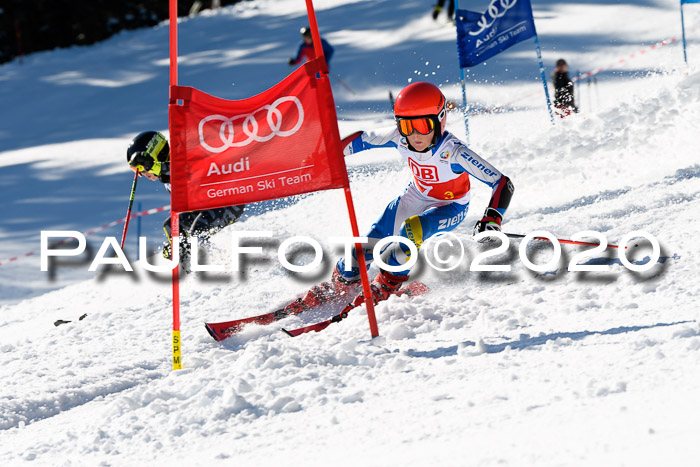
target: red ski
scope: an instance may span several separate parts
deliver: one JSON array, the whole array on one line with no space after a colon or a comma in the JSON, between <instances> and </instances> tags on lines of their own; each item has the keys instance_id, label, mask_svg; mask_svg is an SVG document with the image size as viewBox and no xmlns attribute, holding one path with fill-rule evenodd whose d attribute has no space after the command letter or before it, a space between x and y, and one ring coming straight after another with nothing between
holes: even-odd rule
<instances>
[{"instance_id":1,"label":"red ski","mask_svg":"<svg viewBox=\"0 0 700 467\"><path fill-rule=\"evenodd\" d=\"M235 320L231 321L215 323L205 323L205 327L211 336L217 341L221 341L233 335L239 333L247 324L267 325L285 318L288 316L299 313L287 311L283 308L275 311L252 317ZM336 297L318 305L324 305L338 301L342 301L343 297ZM304 309L303 311L308 311L316 307Z\"/></svg>"},{"instance_id":2,"label":"red ski","mask_svg":"<svg viewBox=\"0 0 700 467\"><path fill-rule=\"evenodd\" d=\"M254 323L260 325L267 325L284 318L289 315L284 312L284 308L276 311L257 316L225 322L213 323L205 323L205 327L211 336L217 341L223 340L241 331L246 324Z\"/></svg>"},{"instance_id":3,"label":"red ski","mask_svg":"<svg viewBox=\"0 0 700 467\"><path fill-rule=\"evenodd\" d=\"M282 329L288 336L294 337L313 331L318 332L324 329L334 322L338 322L346 318L349 311L357 307L351 303L344 307L342 311L338 314L329 319L304 327L292 330ZM428 293L430 289L424 284L418 281L414 281L401 288L400 290L392 295L400 296L405 294L410 297L424 295Z\"/></svg>"}]
</instances>

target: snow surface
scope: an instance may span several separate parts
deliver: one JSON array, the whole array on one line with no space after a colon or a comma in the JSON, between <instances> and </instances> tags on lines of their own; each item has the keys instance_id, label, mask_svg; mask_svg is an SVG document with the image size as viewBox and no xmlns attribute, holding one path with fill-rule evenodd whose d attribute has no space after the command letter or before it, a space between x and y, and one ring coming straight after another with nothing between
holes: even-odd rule
<instances>
[{"instance_id":1,"label":"snow surface","mask_svg":"<svg viewBox=\"0 0 700 467\"><path fill-rule=\"evenodd\" d=\"M379 465L698 465L700 426L695 407L700 387L700 323L697 240L700 236L700 50L697 46L700 8L685 6L690 67L684 66L679 42L636 57L579 85L581 113L550 126L531 42L525 42L469 72L468 99L478 108L502 105L533 93L505 111L471 118L471 146L514 180L516 191L503 230L520 233L543 229L567 239L581 230L598 230L613 244L632 231L645 230L661 241L662 258L649 272L633 273L612 258L609 272L567 273L567 263L580 249L565 245L559 266L539 275L527 270L517 256L518 241L497 261L513 265L510 273L469 273L469 262L483 249L468 238L491 192L476 181L470 215L457 230L468 256L452 273L440 273L419 265L415 275L433 289L425 298L393 297L376 308L381 337L370 340L365 311L356 311L343 323L293 339L278 332L281 326L295 327L326 316L302 316L266 327L251 326L223 343L213 343L201 323L234 319L271 310L326 276L341 249L326 243L322 272L292 276L274 260L279 241L295 234L320 239L350 233L339 190L251 206L232 230L274 230L276 241L264 243L264 256L249 259L244 275L189 274L181 289L184 370L173 372L170 364L171 306L169 278L144 272L134 260L135 273L104 268L95 274L86 271L92 258L60 261L53 274L40 272L35 256L5 264L5 259L39 249L40 230L89 230L124 216L132 177L123 160L128 141L141 130L167 128L167 23L148 30L124 32L101 44L40 53L0 66L0 97L5 109L0 130L0 184L4 201L0 228L0 464L4 465ZM316 4L322 34L336 47L331 70L358 93L354 95L334 82L341 133L392 124L388 94L419 78L440 84L450 99L460 99L453 27L429 18L429 2L328 0ZM231 99L252 95L272 85L289 71L285 60L297 50L298 28L306 23L302 0L255 0L180 21L180 82ZM677 1L600 2L533 1L547 73L561 56L582 73L606 65L681 32ZM407 170L390 150L376 150L347 159L360 226L365 230L410 178ZM144 210L169 204L161 184L140 180L136 195ZM229 231L217 235L207 261L226 265L230 256ZM142 231L153 247L161 242L163 213L143 218ZM533 260L546 262L552 248L534 242L528 250ZM90 237L93 255L106 235L120 236L121 225ZM458 136L465 136L460 115L450 114L448 128ZM627 253L641 262L650 251L643 244ZM136 258L134 223L126 252ZM484 10L487 1L470 2L470 9ZM75 322L54 328L56 318Z\"/></svg>"}]
</instances>

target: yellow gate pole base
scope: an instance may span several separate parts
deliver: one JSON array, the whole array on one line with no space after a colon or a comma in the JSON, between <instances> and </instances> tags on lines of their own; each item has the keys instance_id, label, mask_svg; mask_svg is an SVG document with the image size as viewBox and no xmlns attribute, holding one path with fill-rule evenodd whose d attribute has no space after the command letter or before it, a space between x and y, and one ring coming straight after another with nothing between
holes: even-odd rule
<instances>
[{"instance_id":1,"label":"yellow gate pole base","mask_svg":"<svg viewBox=\"0 0 700 467\"><path fill-rule=\"evenodd\" d=\"M173 334L173 370L182 369L181 360L180 334L179 330L175 331L174 329Z\"/></svg>"}]
</instances>

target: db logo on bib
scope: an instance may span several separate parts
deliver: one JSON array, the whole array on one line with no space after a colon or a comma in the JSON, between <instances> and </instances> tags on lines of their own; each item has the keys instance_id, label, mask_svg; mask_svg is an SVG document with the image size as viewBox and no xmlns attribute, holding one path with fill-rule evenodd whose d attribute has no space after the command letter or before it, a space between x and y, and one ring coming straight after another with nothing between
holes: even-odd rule
<instances>
[{"instance_id":1,"label":"db logo on bib","mask_svg":"<svg viewBox=\"0 0 700 467\"><path fill-rule=\"evenodd\" d=\"M438 180L437 168L433 166L427 166L421 165L414 161L413 159L409 158L408 161L410 167L416 179L426 182L437 182Z\"/></svg>"}]
</instances>

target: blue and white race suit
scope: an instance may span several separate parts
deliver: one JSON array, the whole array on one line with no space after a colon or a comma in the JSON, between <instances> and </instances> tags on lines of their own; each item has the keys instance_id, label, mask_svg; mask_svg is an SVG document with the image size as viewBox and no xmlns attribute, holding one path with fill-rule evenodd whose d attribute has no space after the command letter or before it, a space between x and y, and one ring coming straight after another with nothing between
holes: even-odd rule
<instances>
[{"instance_id":1,"label":"blue and white race suit","mask_svg":"<svg viewBox=\"0 0 700 467\"><path fill-rule=\"evenodd\" d=\"M382 238L395 235L406 237L419 248L424 241L436 234L452 230L465 220L470 199L470 175L494 189L489 207L497 210L501 217L505 214L514 187L509 179L489 163L471 150L455 136L446 131L427 152L414 152L403 135L395 128L383 131L357 133L344 150L345 156L368 149L393 147L397 149L412 171L413 179L401 195L391 202L366 235L369 239L364 249L367 268L371 264L374 245ZM406 264L410 252L406 245L392 244L383 251L382 259L392 267ZM345 259L341 257L336 266L339 273L348 280L354 280L359 277L359 269L356 260L356 251L350 261L350 271L345 271ZM407 270L395 274L409 274Z\"/></svg>"}]
</instances>

